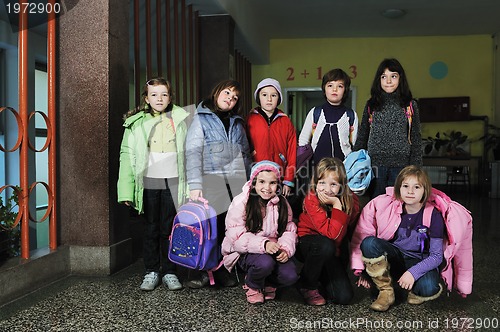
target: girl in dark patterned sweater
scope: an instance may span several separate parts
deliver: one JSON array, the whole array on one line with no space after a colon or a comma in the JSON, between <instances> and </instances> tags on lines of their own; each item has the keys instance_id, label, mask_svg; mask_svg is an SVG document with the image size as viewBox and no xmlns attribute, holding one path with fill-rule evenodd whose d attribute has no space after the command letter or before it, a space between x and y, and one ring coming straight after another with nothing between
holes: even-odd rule
<instances>
[{"instance_id":1,"label":"girl in dark patterned sweater","mask_svg":"<svg viewBox=\"0 0 500 332\"><path fill-rule=\"evenodd\" d=\"M370 155L375 174L372 198L384 193L387 186L393 186L398 173L407 165L422 166L422 158L420 124L418 105L412 97L404 69L397 59L383 59L378 68L371 89L371 97L366 103L354 150L366 149Z\"/></svg>"}]
</instances>

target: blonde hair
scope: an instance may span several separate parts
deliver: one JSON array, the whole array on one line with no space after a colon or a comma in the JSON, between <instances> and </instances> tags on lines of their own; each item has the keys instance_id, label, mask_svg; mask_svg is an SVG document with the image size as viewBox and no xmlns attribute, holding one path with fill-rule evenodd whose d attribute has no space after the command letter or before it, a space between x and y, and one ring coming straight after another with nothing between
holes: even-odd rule
<instances>
[{"instance_id":1,"label":"blonde hair","mask_svg":"<svg viewBox=\"0 0 500 332\"><path fill-rule=\"evenodd\" d=\"M394 187L394 197L399 200L402 200L401 192L401 188L403 181L409 177L415 177L420 185L421 184L424 189L424 193L420 202L421 203L425 203L429 199L432 189L432 185L429 177L425 171L421 167L413 165L409 165L411 166L407 166L401 170L396 179Z\"/></svg>"},{"instance_id":2,"label":"blonde hair","mask_svg":"<svg viewBox=\"0 0 500 332\"><path fill-rule=\"evenodd\" d=\"M311 183L311 188L316 194L317 183L331 172L335 173L337 180L341 187L340 191L338 195L340 201L342 205L344 213L350 214L353 209L354 201L352 196L353 194L349 187L345 168L343 163L340 159L336 158L327 157L320 160L315 169ZM321 204L325 210L329 211L331 208L325 205Z\"/></svg>"}]
</instances>

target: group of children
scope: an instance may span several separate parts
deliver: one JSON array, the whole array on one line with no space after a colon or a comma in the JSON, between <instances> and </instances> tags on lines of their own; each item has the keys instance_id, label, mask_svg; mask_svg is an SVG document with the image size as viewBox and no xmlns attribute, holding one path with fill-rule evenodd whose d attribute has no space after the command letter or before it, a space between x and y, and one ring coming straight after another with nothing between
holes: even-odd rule
<instances>
[{"instance_id":1,"label":"group of children","mask_svg":"<svg viewBox=\"0 0 500 332\"><path fill-rule=\"evenodd\" d=\"M218 273L223 285L235 286L232 270L237 266L245 275L244 286L248 303L262 303L275 298L277 288L296 284L308 305L323 305L327 303L349 304L354 294L348 273L349 263L358 279L357 285L367 287L374 285L380 292L371 308L385 312L394 302L393 277L401 288L409 291L408 302L416 304L437 297L442 289L438 270L443 254L444 223L441 215L435 209L429 228L424 230L429 239L421 246L423 211L431 189L430 181L421 168L420 127L417 105L412 97L403 68L396 59L386 59L379 65L359 129L357 115L344 104L349 92L350 78L342 69L333 69L323 76L322 87L325 97L318 120L314 119L314 108L309 112L298 139L298 145L311 144L314 151L312 178L297 221L293 215L289 200L294 194L297 139L295 128L286 114L278 108L283 99L279 82L271 78L264 79L257 86L254 97L258 105L245 119L240 116L240 84L232 80L223 81L214 87L210 96L199 104L189 129L186 123L188 113L176 105L170 83L162 78L151 79L143 86L143 105L127 114L124 124L125 130L120 153L120 168L117 200L145 214L143 255L146 273L140 289L152 290L162 282L172 291L183 287L168 256L169 237L176 208L188 198L194 201L204 197L217 212L218 234L224 267ZM374 197L394 187L393 199L385 211L396 211L380 220L374 204L368 204L361 213L357 196L350 190L343 160L351 151L365 148L372 158L372 166L377 170ZM208 285L208 277L202 272L198 279L189 280L186 285L196 288Z\"/></svg>"}]
</instances>

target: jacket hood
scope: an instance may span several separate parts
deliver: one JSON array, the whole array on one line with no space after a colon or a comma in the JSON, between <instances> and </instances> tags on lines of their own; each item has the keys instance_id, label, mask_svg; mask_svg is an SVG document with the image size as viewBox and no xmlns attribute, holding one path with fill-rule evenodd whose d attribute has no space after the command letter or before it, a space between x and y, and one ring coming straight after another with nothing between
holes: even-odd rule
<instances>
[{"instance_id":1,"label":"jacket hood","mask_svg":"<svg viewBox=\"0 0 500 332\"><path fill-rule=\"evenodd\" d=\"M144 118L146 115L147 114L143 111L141 111L129 117L124 121L123 125L124 127L128 127L132 124L139 119Z\"/></svg>"},{"instance_id":2,"label":"jacket hood","mask_svg":"<svg viewBox=\"0 0 500 332\"><path fill-rule=\"evenodd\" d=\"M199 103L196 109L196 113L201 114L208 114L210 115L217 116L213 111L208 108L203 106L202 103ZM236 114L231 111L229 111L230 115L230 117L242 119L243 121L243 118L239 115Z\"/></svg>"},{"instance_id":3,"label":"jacket hood","mask_svg":"<svg viewBox=\"0 0 500 332\"><path fill-rule=\"evenodd\" d=\"M276 116L273 121L278 118L281 117L287 117L289 116L282 111L284 110L278 109L277 108L277 112ZM250 114L256 114L261 115L258 111L262 109L259 105L258 107L256 107L251 110L250 109Z\"/></svg>"},{"instance_id":4,"label":"jacket hood","mask_svg":"<svg viewBox=\"0 0 500 332\"><path fill-rule=\"evenodd\" d=\"M186 119L189 115L189 113L182 108L174 104L172 108L172 120L173 118L175 124L177 124L181 122ZM141 111L137 113L130 117L125 120L123 125L124 127L128 127L139 119L146 117L149 113L143 112L145 111Z\"/></svg>"}]
</instances>

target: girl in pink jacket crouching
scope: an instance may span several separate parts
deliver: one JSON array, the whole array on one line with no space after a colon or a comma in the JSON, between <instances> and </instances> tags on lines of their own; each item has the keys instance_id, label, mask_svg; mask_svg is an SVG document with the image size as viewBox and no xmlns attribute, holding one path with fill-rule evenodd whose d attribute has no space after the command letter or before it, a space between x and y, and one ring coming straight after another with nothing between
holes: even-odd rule
<instances>
[{"instance_id":1,"label":"girl in pink jacket crouching","mask_svg":"<svg viewBox=\"0 0 500 332\"><path fill-rule=\"evenodd\" d=\"M295 263L290 259L295 253L295 248L297 237L295 224L292 220L292 211L287 201L279 192L281 174L279 165L273 162L265 160L255 164L252 168L250 178L243 188L243 192L234 198L229 208L226 218L226 231L222 246L223 263L229 271L237 264L246 273L245 282L247 301L253 304L262 303L266 300L274 300L276 293L276 287L293 285L298 279Z\"/></svg>"},{"instance_id":2,"label":"girl in pink jacket crouching","mask_svg":"<svg viewBox=\"0 0 500 332\"><path fill-rule=\"evenodd\" d=\"M417 166L411 165L402 169L396 179L394 188L388 187L385 195L378 196L367 204L363 209L351 241L351 267L359 278L357 285L369 288L371 284L370 279L379 291L378 298L369 306L376 311L386 311L395 301L393 279L401 288L409 291L407 301L411 304L418 304L438 298L443 289L441 282L439 267L443 259L443 245L446 230L443 217L438 209L429 203L432 191L431 182L423 169ZM361 271L365 270L366 274Z\"/></svg>"}]
</instances>

